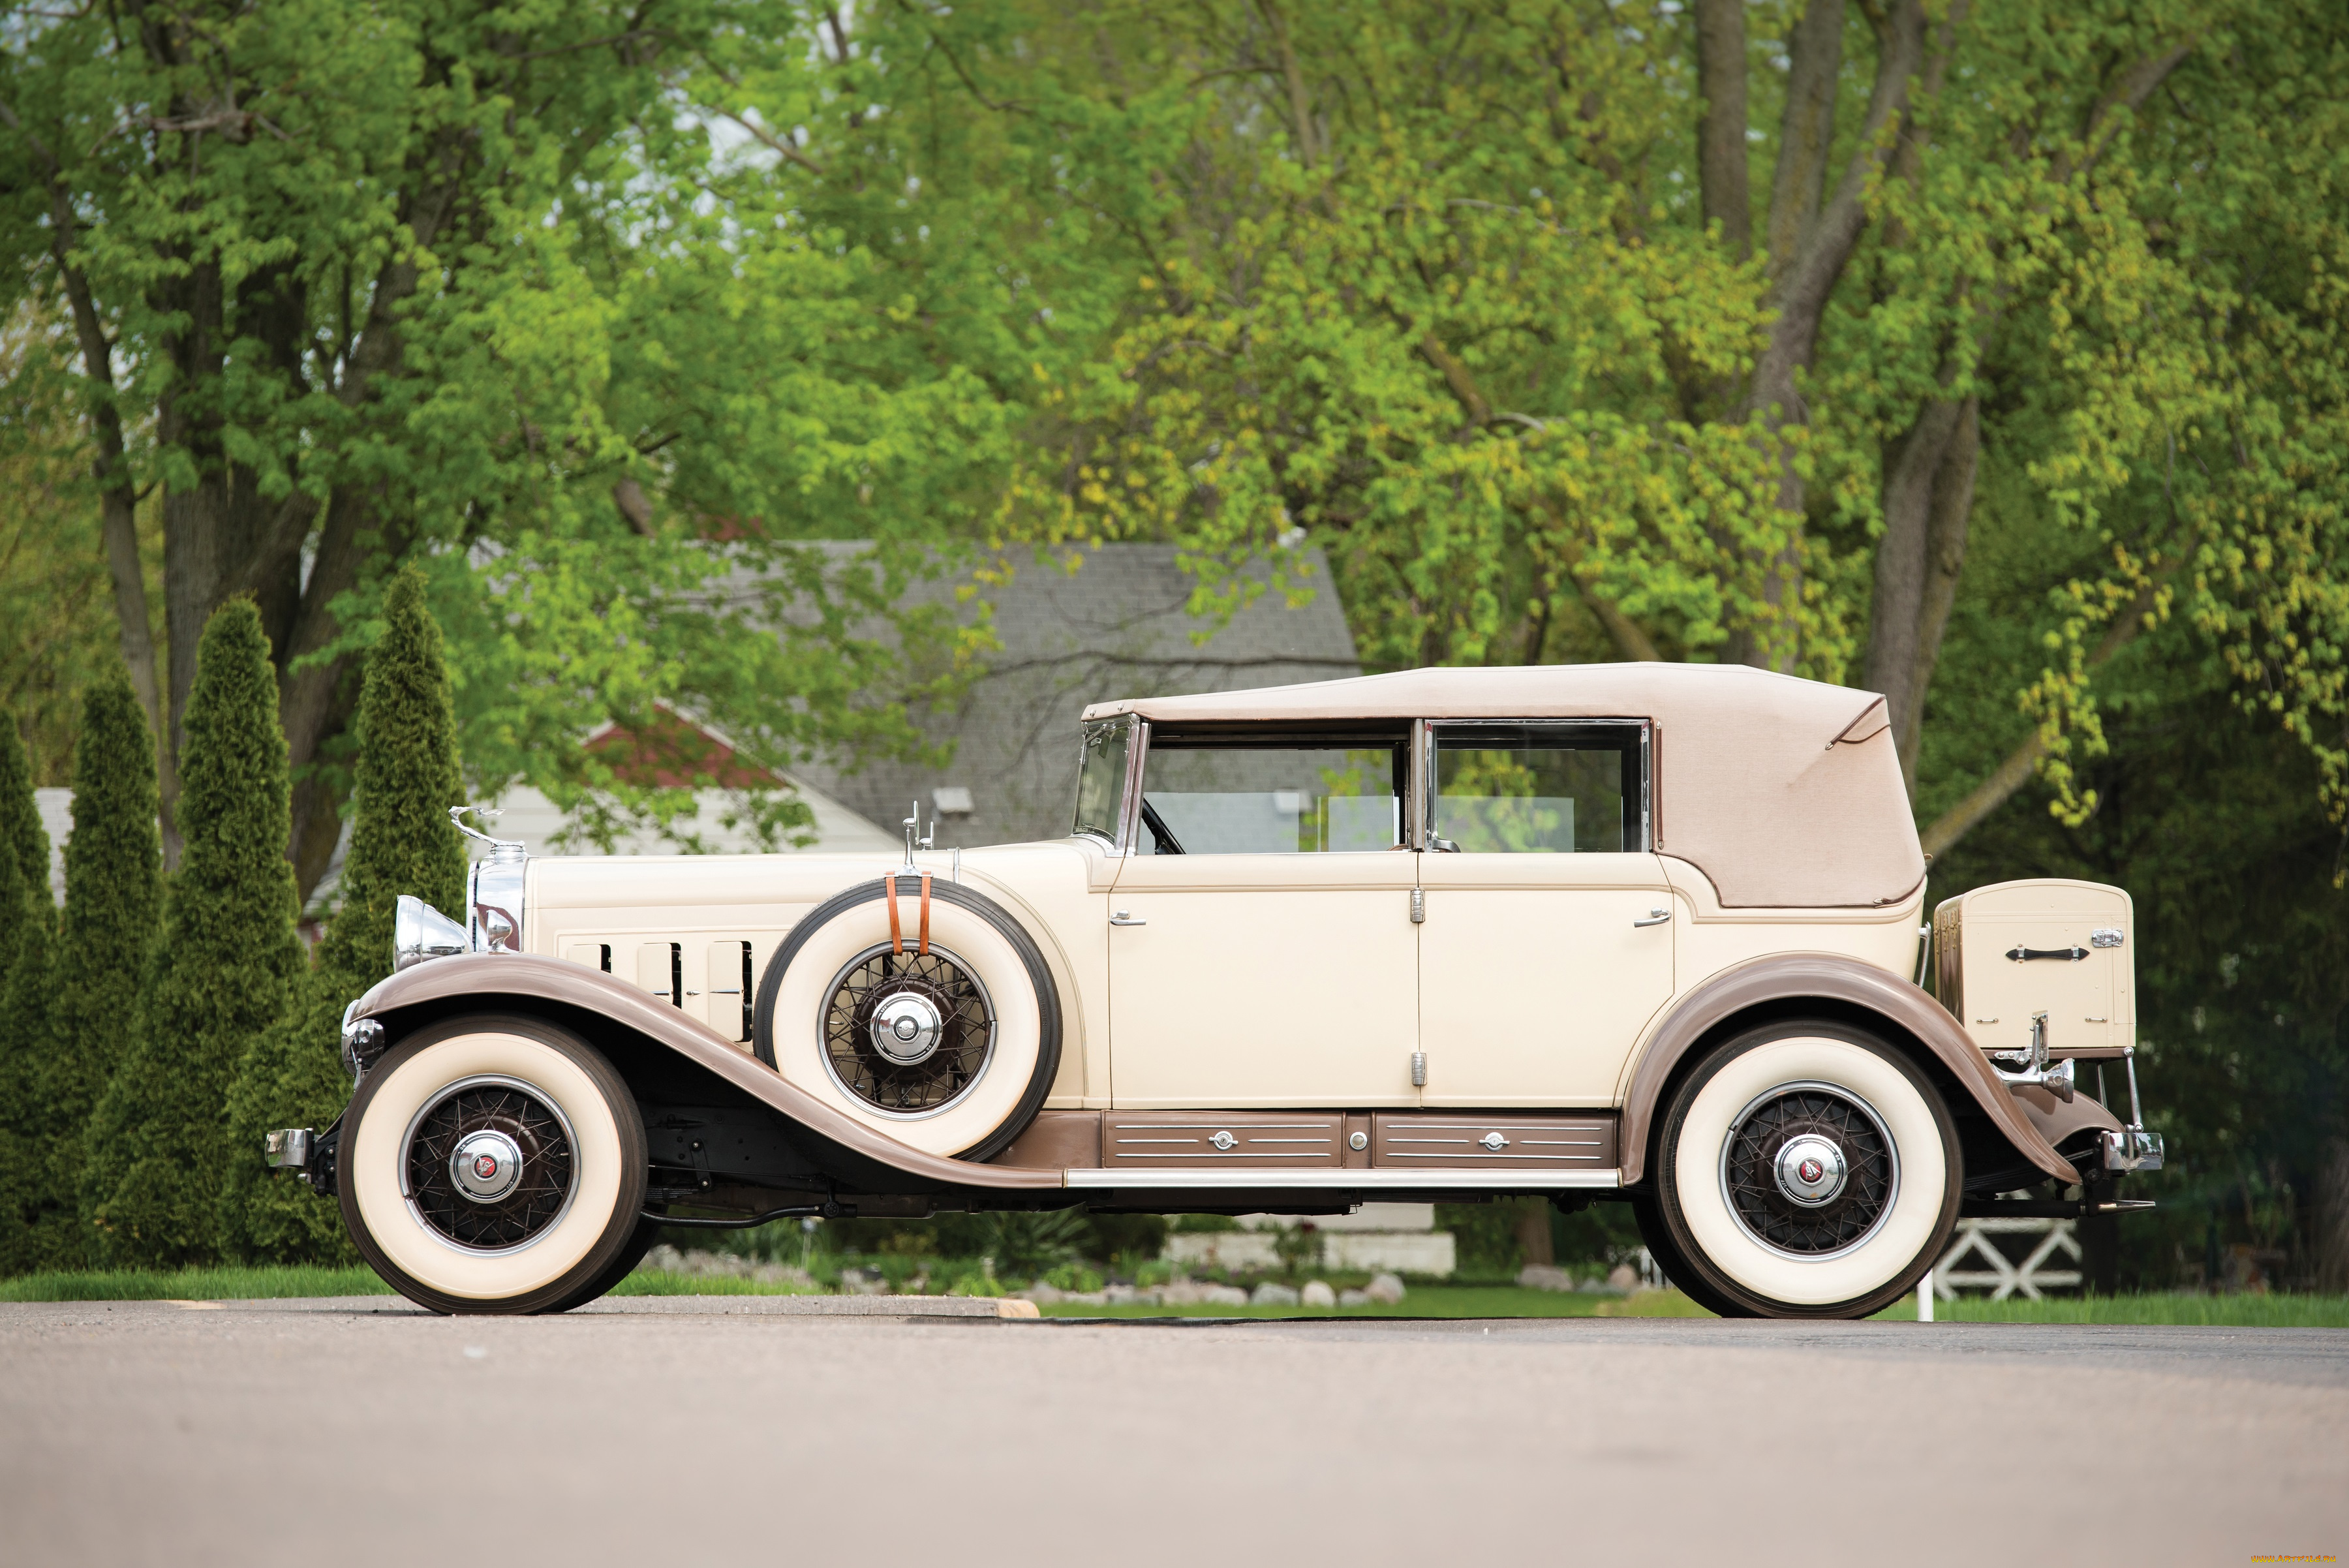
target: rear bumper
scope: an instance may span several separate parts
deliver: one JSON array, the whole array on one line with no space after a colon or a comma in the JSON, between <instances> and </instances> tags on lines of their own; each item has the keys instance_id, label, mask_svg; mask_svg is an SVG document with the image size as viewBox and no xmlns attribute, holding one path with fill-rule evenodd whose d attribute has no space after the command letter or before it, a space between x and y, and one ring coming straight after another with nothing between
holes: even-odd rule
<instances>
[{"instance_id":1,"label":"rear bumper","mask_svg":"<svg viewBox=\"0 0 2349 1568\"><path fill-rule=\"evenodd\" d=\"M2098 1147L2102 1168L2107 1172L2130 1173L2162 1169L2165 1162L2165 1144L2161 1134L2134 1126L2099 1133Z\"/></svg>"}]
</instances>

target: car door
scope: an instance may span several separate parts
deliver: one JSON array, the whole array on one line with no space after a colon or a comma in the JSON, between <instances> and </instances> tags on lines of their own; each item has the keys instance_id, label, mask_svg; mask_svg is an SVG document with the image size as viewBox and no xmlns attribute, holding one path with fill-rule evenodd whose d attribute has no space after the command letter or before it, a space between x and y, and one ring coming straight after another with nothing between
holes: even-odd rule
<instances>
[{"instance_id":1,"label":"car door","mask_svg":"<svg viewBox=\"0 0 2349 1568\"><path fill-rule=\"evenodd\" d=\"M1673 991L1674 903L1660 861L1649 849L1648 726L1627 722L1431 723L1424 733L1428 851L1420 857L1425 913L1420 938L1420 1030L1427 1075L1421 1103L1432 1106L1598 1106L1612 1101L1630 1050Z\"/></svg>"},{"instance_id":2,"label":"car door","mask_svg":"<svg viewBox=\"0 0 2349 1568\"><path fill-rule=\"evenodd\" d=\"M1411 1070L1417 1027L1416 929L1411 917L1416 856L1402 848L1410 735L1402 726L1337 734L1220 727L1211 734L1154 727L1143 741L1137 829L1109 899L1111 1046L1115 1103L1128 1107L1393 1106L1417 1103Z\"/></svg>"}]
</instances>

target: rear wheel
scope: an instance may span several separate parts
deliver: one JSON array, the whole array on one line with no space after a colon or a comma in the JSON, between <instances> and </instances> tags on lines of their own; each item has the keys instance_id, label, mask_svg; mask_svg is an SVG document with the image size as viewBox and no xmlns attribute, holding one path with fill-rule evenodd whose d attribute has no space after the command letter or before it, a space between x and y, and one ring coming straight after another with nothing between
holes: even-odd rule
<instances>
[{"instance_id":1,"label":"rear wheel","mask_svg":"<svg viewBox=\"0 0 2349 1568\"><path fill-rule=\"evenodd\" d=\"M1864 1031L1825 1022L1775 1024L1733 1039L1716 1049L1676 1091L1661 1124L1652 1199L1641 1219L1653 1253L1699 1303L1725 1315L1863 1318L1900 1299L1947 1247L1963 1186L1961 1155L1952 1122L1938 1091L1897 1050Z\"/></svg>"},{"instance_id":2,"label":"rear wheel","mask_svg":"<svg viewBox=\"0 0 2349 1568\"><path fill-rule=\"evenodd\" d=\"M484 1014L446 1021L404 1040L367 1074L346 1115L337 1163L340 1207L355 1241L370 1264L401 1294L436 1312L517 1314L566 1309L609 1287L611 1270L639 1233L647 1173L646 1135L632 1094L603 1056L572 1033L530 1017Z\"/></svg>"}]
</instances>

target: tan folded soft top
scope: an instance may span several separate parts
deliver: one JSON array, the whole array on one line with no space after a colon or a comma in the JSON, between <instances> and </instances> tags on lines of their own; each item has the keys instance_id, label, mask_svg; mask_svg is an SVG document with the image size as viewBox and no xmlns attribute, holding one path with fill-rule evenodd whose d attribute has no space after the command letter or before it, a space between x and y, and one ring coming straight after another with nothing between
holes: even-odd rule
<instances>
[{"instance_id":1,"label":"tan folded soft top","mask_svg":"<svg viewBox=\"0 0 2349 1568\"><path fill-rule=\"evenodd\" d=\"M1134 712L1154 722L1430 719L1642 718L1656 727L1657 848L1702 869L1727 908L1873 907L1899 902L1915 892L1926 869L1880 695L1738 666L1647 663L1423 670L1272 688L1100 703L1085 710L1086 721Z\"/></svg>"}]
</instances>

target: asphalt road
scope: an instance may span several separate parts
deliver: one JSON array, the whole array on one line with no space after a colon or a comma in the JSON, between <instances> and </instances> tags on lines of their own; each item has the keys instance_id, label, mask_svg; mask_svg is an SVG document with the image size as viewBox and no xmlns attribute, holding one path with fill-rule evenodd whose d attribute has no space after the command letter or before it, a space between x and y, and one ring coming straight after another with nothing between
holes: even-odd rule
<instances>
[{"instance_id":1,"label":"asphalt road","mask_svg":"<svg viewBox=\"0 0 2349 1568\"><path fill-rule=\"evenodd\" d=\"M560 1319L437 1319L389 1302L0 1305L0 1560L9 1564L462 1564L466 1568L549 1568L549 1564L1431 1563L2030 1563L2239 1564L2275 1553L2349 1554L2349 1333L2323 1331L1557 1320L1157 1325L779 1316L718 1297L705 1303L614 1302Z\"/></svg>"}]
</instances>

